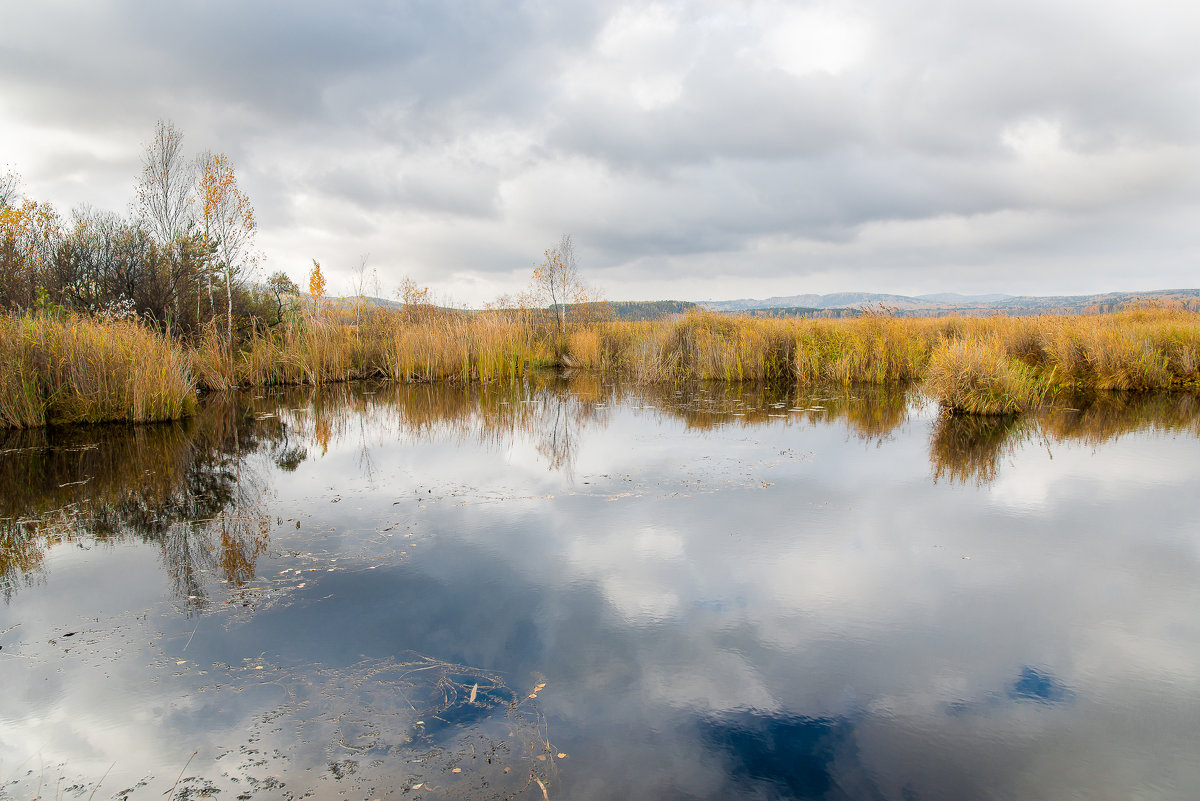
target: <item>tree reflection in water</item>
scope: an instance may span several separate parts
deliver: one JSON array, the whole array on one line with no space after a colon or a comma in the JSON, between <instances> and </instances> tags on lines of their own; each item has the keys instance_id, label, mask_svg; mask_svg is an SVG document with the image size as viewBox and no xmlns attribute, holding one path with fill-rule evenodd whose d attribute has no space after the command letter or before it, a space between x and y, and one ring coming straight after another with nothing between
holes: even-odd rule
<instances>
[{"instance_id":1,"label":"tree reflection in water","mask_svg":"<svg viewBox=\"0 0 1200 801\"><path fill-rule=\"evenodd\" d=\"M19 588L42 580L47 547L70 542L105 543L136 541L157 543L175 597L190 612L210 605L214 581L234 590L254 581L256 564L269 548L272 522L266 503L275 471L292 472L314 453L325 454L331 443L357 440L360 468L369 479L373 468L372 448L404 438L507 448L519 437L531 442L550 470L572 474L585 429L608 426L610 409L622 404L683 422L690 429L842 424L861 439L882 443L926 401L914 387L793 388L723 383L624 387L586 375L533 376L520 383L459 386L358 383L208 396L195 418L167 425L103 426L0 432L0 591L8 601ZM929 450L933 481L986 484L995 480L1005 458L1033 439L1046 444L1075 441L1096 445L1127 433L1146 429L1200 435L1200 402L1193 394L1106 394L1078 400L1073 407L1020 418L942 415L933 422Z\"/></svg>"},{"instance_id":2,"label":"tree reflection in water","mask_svg":"<svg viewBox=\"0 0 1200 801\"><path fill-rule=\"evenodd\" d=\"M21 585L37 581L44 566L45 548L65 542L111 543L137 541L157 543L175 595L191 609L205 606L209 584L218 575L236 586L254 575L254 561L266 550L270 525L260 505L265 482L247 463L245 457L280 441L283 427L279 419L259 419L248 406L232 397L211 399L195 418L176 423L130 427L101 426L4 432L0 456L0 585L7 601Z\"/></svg>"}]
</instances>

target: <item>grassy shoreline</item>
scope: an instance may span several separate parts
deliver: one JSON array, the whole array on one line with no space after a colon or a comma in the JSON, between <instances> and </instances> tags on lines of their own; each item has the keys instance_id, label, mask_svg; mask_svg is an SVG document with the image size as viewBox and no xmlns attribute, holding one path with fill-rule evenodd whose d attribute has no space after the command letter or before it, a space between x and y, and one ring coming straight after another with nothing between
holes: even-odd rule
<instances>
[{"instance_id":1,"label":"grassy shoreline","mask_svg":"<svg viewBox=\"0 0 1200 801\"><path fill-rule=\"evenodd\" d=\"M1061 395L1098 390L1200 389L1200 314L1161 306L1114 313L1079 316L907 318L879 315L837 320L779 320L697 313L658 322L596 321L560 331L522 310L474 313L378 311L356 326L310 314L271 331L259 331L233 352L215 329L190 346L129 321L108 322L76 316L0 317L0 427L26 428L59 423L168 420L186 416L194 410L197 392L235 387L322 383L379 377L404 382L488 382L519 379L532 367L564 367L586 370L642 384L693 381L882 384L916 382L947 411L964 414L1003 415L1031 411Z\"/></svg>"}]
</instances>

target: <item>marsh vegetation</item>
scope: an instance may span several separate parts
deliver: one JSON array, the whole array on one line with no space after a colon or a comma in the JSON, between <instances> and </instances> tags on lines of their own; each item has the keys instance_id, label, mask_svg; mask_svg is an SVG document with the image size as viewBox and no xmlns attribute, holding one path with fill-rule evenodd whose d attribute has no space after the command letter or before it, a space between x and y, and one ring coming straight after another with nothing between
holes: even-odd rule
<instances>
[{"instance_id":1,"label":"marsh vegetation","mask_svg":"<svg viewBox=\"0 0 1200 801\"><path fill-rule=\"evenodd\" d=\"M367 306L350 319L335 311L301 310L275 327L257 328L233 349L222 332L211 327L192 345L138 323L49 314L0 319L0 424L24 428L48 423L170 420L192 412L197 392L243 387L325 383L374 378L406 382L493 383L523 381L535 368L568 368L641 385L702 381L767 383L777 386L918 384L949 412L990 415L1029 412L1047 402L1099 391L1137 392L1196 388L1200 379L1200 314L1171 308L1146 308L1104 315L966 318L903 318L880 314L840 320L773 320L698 313L650 323L589 319L564 323L528 307L469 313L416 303L396 309Z\"/></svg>"}]
</instances>

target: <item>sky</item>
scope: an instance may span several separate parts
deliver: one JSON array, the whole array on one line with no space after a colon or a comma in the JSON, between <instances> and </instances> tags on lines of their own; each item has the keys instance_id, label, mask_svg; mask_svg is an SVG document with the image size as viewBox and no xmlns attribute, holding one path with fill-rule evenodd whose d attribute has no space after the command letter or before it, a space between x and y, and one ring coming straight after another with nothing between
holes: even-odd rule
<instances>
[{"instance_id":1,"label":"sky","mask_svg":"<svg viewBox=\"0 0 1200 801\"><path fill-rule=\"evenodd\" d=\"M0 33L0 169L19 172L24 195L52 203L66 217L79 206L129 212L142 159L159 119L184 132L184 150L226 152L256 210L262 275L281 269L303 286L314 258L320 260L332 294L348 294L363 259L387 296L408 276L444 302L472 306L524 288L544 252L570 233L583 279L612 300L714 300L830 292L1067 294L1196 287L1200 241L1200 5L1191 0L927 0L820 3L741 0L622 4L605 0L420 0L353 3L94 0L86 3L46 1L6 5Z\"/></svg>"}]
</instances>

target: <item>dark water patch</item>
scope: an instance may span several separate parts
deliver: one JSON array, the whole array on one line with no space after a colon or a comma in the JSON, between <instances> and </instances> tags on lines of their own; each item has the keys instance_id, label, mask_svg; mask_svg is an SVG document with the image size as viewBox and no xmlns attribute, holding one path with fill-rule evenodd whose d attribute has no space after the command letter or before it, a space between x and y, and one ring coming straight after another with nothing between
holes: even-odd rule
<instances>
[{"instance_id":1,"label":"dark water patch","mask_svg":"<svg viewBox=\"0 0 1200 801\"><path fill-rule=\"evenodd\" d=\"M1026 666L1021 669L1020 675L1010 688L1009 693L1010 697L1018 699L1030 700L1042 703L1063 703L1072 700L1074 694L1061 681L1048 672L1030 666Z\"/></svg>"}]
</instances>

